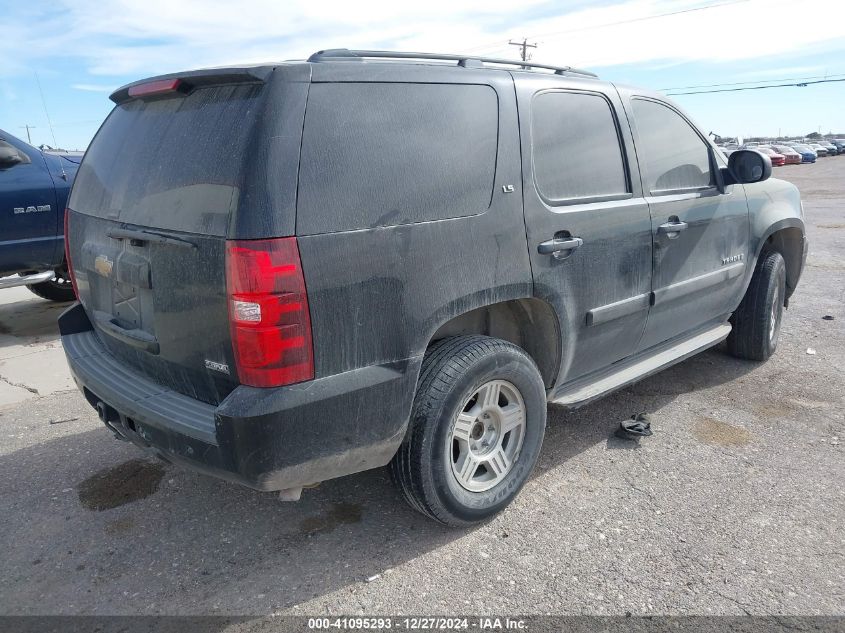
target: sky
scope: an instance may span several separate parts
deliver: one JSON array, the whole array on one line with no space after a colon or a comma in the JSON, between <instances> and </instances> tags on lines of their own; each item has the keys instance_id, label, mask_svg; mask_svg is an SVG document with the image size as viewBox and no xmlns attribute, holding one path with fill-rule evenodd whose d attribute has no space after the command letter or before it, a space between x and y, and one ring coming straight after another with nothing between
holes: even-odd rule
<instances>
[{"instance_id":1,"label":"sky","mask_svg":"<svg viewBox=\"0 0 845 633\"><path fill-rule=\"evenodd\" d=\"M845 3L840 0L642 0L589 2L581 0L429 0L425 3L319 0L0 0L0 128L25 139L28 124L33 143L83 150L112 107L107 95L117 87L144 77L202 67L304 58L322 48L359 48L464 53L516 59L520 51L507 41L526 38L538 48L530 50L536 62L590 69L609 81L666 91L706 131L725 136L804 135L813 131L845 133L845 82L691 95L677 93L845 78Z\"/></svg>"}]
</instances>

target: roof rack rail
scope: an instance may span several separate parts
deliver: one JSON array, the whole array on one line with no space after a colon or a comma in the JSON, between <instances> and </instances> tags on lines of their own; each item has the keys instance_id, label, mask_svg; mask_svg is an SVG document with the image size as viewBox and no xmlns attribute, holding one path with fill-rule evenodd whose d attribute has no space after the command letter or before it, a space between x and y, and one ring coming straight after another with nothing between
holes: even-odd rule
<instances>
[{"instance_id":1,"label":"roof rack rail","mask_svg":"<svg viewBox=\"0 0 845 633\"><path fill-rule=\"evenodd\" d=\"M317 51L308 58L307 62L334 61L362 61L367 58L386 59L409 59L457 61L459 66L480 68L487 64L518 66L525 69L536 68L550 70L559 75L571 74L594 78L599 78L595 73L566 66L555 66L525 61L519 61L504 59L464 55L371 50L331 49Z\"/></svg>"}]
</instances>

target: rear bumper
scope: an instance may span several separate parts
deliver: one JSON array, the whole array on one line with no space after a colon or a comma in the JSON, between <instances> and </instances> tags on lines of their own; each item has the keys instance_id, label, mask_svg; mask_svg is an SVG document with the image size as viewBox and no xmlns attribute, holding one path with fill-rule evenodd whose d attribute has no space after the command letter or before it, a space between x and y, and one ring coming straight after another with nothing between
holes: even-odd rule
<instances>
[{"instance_id":1,"label":"rear bumper","mask_svg":"<svg viewBox=\"0 0 845 633\"><path fill-rule=\"evenodd\" d=\"M75 304L60 316L59 323L68 364L77 385L103 421L119 438L128 440L170 462L260 490L277 490L295 487L382 466L389 462L401 442L406 428L421 358L364 368L287 387L264 389L239 386L217 407L169 390L121 363L104 348L80 304Z\"/></svg>"},{"instance_id":2,"label":"rear bumper","mask_svg":"<svg viewBox=\"0 0 845 633\"><path fill-rule=\"evenodd\" d=\"M0 289L4 289L9 288L40 283L51 280L55 275L55 271L45 271L47 272L32 273L28 274L22 273L3 277L0 272Z\"/></svg>"}]
</instances>

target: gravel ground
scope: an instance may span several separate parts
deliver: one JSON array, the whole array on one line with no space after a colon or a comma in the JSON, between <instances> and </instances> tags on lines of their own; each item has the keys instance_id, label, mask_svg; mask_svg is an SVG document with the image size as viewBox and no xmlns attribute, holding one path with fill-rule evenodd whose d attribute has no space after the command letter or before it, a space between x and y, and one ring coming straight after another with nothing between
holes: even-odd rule
<instances>
[{"instance_id":1,"label":"gravel ground","mask_svg":"<svg viewBox=\"0 0 845 633\"><path fill-rule=\"evenodd\" d=\"M477 529L453 530L440 527L405 507L383 469L324 483L294 504L146 459L133 447L113 440L77 391L53 391L4 378L20 366L16 358L46 352L44 372L62 372L49 304L22 291L0 292L0 384L15 395L0 411L0 614L400 614L415 613L831 615L845 613L844 390L845 331L845 157L832 157L815 164L777 168L775 174L799 185L804 197L812 249L805 275L785 315L779 352L766 364L738 361L714 349L577 412L550 407L548 431L538 469L515 503L497 519ZM655 434L635 447L611 437L619 421L640 410L650 413Z\"/></svg>"}]
</instances>

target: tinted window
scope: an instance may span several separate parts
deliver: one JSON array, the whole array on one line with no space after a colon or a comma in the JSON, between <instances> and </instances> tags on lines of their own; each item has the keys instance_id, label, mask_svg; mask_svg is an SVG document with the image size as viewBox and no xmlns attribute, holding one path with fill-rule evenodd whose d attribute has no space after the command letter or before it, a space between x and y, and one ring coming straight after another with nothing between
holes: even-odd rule
<instances>
[{"instance_id":1,"label":"tinted window","mask_svg":"<svg viewBox=\"0 0 845 633\"><path fill-rule=\"evenodd\" d=\"M24 164L31 163L30 157L25 153L1 138L0 139L0 150L3 150L3 155L13 156L17 156L18 162L13 164ZM6 168L14 163L10 163L7 165L0 165L0 169Z\"/></svg>"},{"instance_id":2,"label":"tinted window","mask_svg":"<svg viewBox=\"0 0 845 633\"><path fill-rule=\"evenodd\" d=\"M603 196L627 193L628 189L615 119L607 100L599 95L564 92L546 92L534 97L532 108L532 133L535 183L540 193L549 200Z\"/></svg>"},{"instance_id":3,"label":"tinted window","mask_svg":"<svg viewBox=\"0 0 845 633\"><path fill-rule=\"evenodd\" d=\"M402 224L479 214L488 208L491 200L497 147L498 104L495 92L489 86L467 85L360 83L313 84L309 93L303 137L297 210L297 233L309 234Z\"/></svg>"},{"instance_id":4,"label":"tinted window","mask_svg":"<svg viewBox=\"0 0 845 633\"><path fill-rule=\"evenodd\" d=\"M227 231L229 214L237 205L241 189L241 170L256 109L259 86L221 86L197 90L189 96L149 101L135 100L116 106L96 136L79 169L69 205L74 211L145 226L223 236Z\"/></svg>"},{"instance_id":5,"label":"tinted window","mask_svg":"<svg viewBox=\"0 0 845 633\"><path fill-rule=\"evenodd\" d=\"M653 192L670 190L705 187L711 184L710 166L708 147L687 121L669 107L652 101L637 99L633 101L633 113L638 133L638 156L645 173L646 190Z\"/></svg>"}]
</instances>

